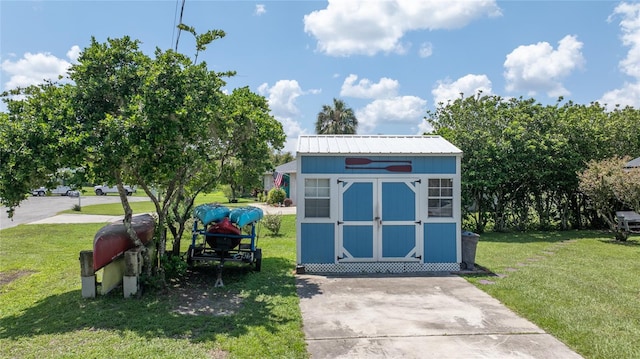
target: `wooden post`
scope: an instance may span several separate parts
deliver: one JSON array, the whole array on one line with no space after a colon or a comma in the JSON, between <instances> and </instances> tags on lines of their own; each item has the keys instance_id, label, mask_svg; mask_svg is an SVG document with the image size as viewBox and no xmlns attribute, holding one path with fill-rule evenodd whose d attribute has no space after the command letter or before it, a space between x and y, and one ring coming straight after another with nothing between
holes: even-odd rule
<instances>
[{"instance_id":1,"label":"wooden post","mask_svg":"<svg viewBox=\"0 0 640 359\"><path fill-rule=\"evenodd\" d=\"M95 298L96 294L96 284L95 273L93 267L93 251L89 251L85 250L80 252L80 257L79 257L81 268L81 278L82 284L81 288L82 298Z\"/></svg>"},{"instance_id":2,"label":"wooden post","mask_svg":"<svg viewBox=\"0 0 640 359\"><path fill-rule=\"evenodd\" d=\"M125 269L123 279L123 287L124 297L128 298L133 295L137 294L139 288L138 281L139 274L141 273L141 269L143 261L141 257L141 253L139 249L135 248L137 249L132 249L125 252Z\"/></svg>"}]
</instances>

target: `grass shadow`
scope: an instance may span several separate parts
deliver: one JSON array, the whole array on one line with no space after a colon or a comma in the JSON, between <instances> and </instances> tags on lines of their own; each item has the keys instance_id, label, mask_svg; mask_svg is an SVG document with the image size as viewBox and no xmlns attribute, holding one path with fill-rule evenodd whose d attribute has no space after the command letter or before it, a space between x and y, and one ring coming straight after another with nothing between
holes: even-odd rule
<instances>
[{"instance_id":1,"label":"grass shadow","mask_svg":"<svg viewBox=\"0 0 640 359\"><path fill-rule=\"evenodd\" d=\"M635 247L640 246L640 238L636 239L628 239L625 241L620 241L613 238L611 239L606 240L601 238L600 242L610 244L618 245L622 246Z\"/></svg>"},{"instance_id":2,"label":"grass shadow","mask_svg":"<svg viewBox=\"0 0 640 359\"><path fill-rule=\"evenodd\" d=\"M179 314L175 310L179 300L170 287L166 292L145 294L139 299L123 299L121 289L116 289L109 294L91 299L82 298L80 289L48 296L16 314L0 317L0 338L15 339L40 335L66 333L84 329L116 331L122 332L131 331L136 332L139 336L151 339L160 337L175 338L186 338L194 342L214 341L217 335L238 337L248 333L252 327L261 327L272 333L279 332L279 326L297 319L282 313L280 300L296 301L297 297L296 289L290 260L274 257L263 259L263 267L261 272L254 272L245 268L224 268L225 287L213 288L214 278L202 278L196 283L191 283L211 293L217 293L222 296L242 294L242 303L232 315L197 315ZM205 268L199 275L207 276L213 273Z\"/></svg>"},{"instance_id":3,"label":"grass shadow","mask_svg":"<svg viewBox=\"0 0 640 359\"><path fill-rule=\"evenodd\" d=\"M540 242L553 243L580 238L602 238L603 232L593 231L536 231L534 232L489 232L480 235L479 241L482 242L505 243L514 244L524 244Z\"/></svg>"},{"instance_id":4,"label":"grass shadow","mask_svg":"<svg viewBox=\"0 0 640 359\"><path fill-rule=\"evenodd\" d=\"M475 270L473 271L464 271L456 272L455 274L463 278L478 278L495 277L499 277L499 276L488 268L477 263L475 263Z\"/></svg>"}]
</instances>

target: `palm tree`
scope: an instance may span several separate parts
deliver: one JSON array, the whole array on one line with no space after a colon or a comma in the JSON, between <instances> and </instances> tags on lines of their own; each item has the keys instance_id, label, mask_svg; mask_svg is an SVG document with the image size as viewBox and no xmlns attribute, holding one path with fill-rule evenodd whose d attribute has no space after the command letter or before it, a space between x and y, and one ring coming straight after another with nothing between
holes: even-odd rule
<instances>
[{"instance_id":1,"label":"palm tree","mask_svg":"<svg viewBox=\"0 0 640 359\"><path fill-rule=\"evenodd\" d=\"M318 113L315 128L316 134L355 134L358 126L358 121L352 109L347 106L344 101L333 98L333 108L329 105L323 105L322 111Z\"/></svg>"}]
</instances>

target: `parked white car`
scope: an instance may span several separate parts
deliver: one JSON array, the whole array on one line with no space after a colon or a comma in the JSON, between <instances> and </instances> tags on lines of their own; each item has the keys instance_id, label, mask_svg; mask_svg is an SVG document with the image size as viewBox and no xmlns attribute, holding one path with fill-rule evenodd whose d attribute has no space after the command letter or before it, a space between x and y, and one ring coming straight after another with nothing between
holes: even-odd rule
<instances>
[{"instance_id":1,"label":"parked white car","mask_svg":"<svg viewBox=\"0 0 640 359\"><path fill-rule=\"evenodd\" d=\"M31 190L32 195L37 196L45 196L48 192L55 195L70 196L78 196L79 192L74 190L68 186L60 185L54 188L48 189L43 186L39 188Z\"/></svg>"},{"instance_id":2,"label":"parked white car","mask_svg":"<svg viewBox=\"0 0 640 359\"><path fill-rule=\"evenodd\" d=\"M94 186L94 191L97 196L106 195L109 193L118 193L118 189L117 186L111 186L111 187L104 185L96 185L98 186ZM129 196L133 194L135 191L135 189L128 185L124 185L124 187L126 191Z\"/></svg>"}]
</instances>

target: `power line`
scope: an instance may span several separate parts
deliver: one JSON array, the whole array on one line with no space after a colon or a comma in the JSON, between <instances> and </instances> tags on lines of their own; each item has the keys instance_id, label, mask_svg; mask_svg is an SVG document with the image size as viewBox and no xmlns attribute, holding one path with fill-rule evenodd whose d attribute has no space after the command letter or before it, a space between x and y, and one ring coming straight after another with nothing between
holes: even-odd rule
<instances>
[{"instance_id":1,"label":"power line","mask_svg":"<svg viewBox=\"0 0 640 359\"><path fill-rule=\"evenodd\" d=\"M179 0L176 0L176 4L174 12L174 20L172 30L172 36L170 44L173 44L174 42L175 35L176 31L176 21L178 8L178 4Z\"/></svg>"},{"instance_id":2,"label":"power line","mask_svg":"<svg viewBox=\"0 0 640 359\"><path fill-rule=\"evenodd\" d=\"M182 24L182 20L183 16L185 1L187 0L182 0L181 10L180 12L179 25ZM178 49L178 46L181 30L179 27L176 41L175 50L177 53ZM175 28L175 25L174 26Z\"/></svg>"}]
</instances>

